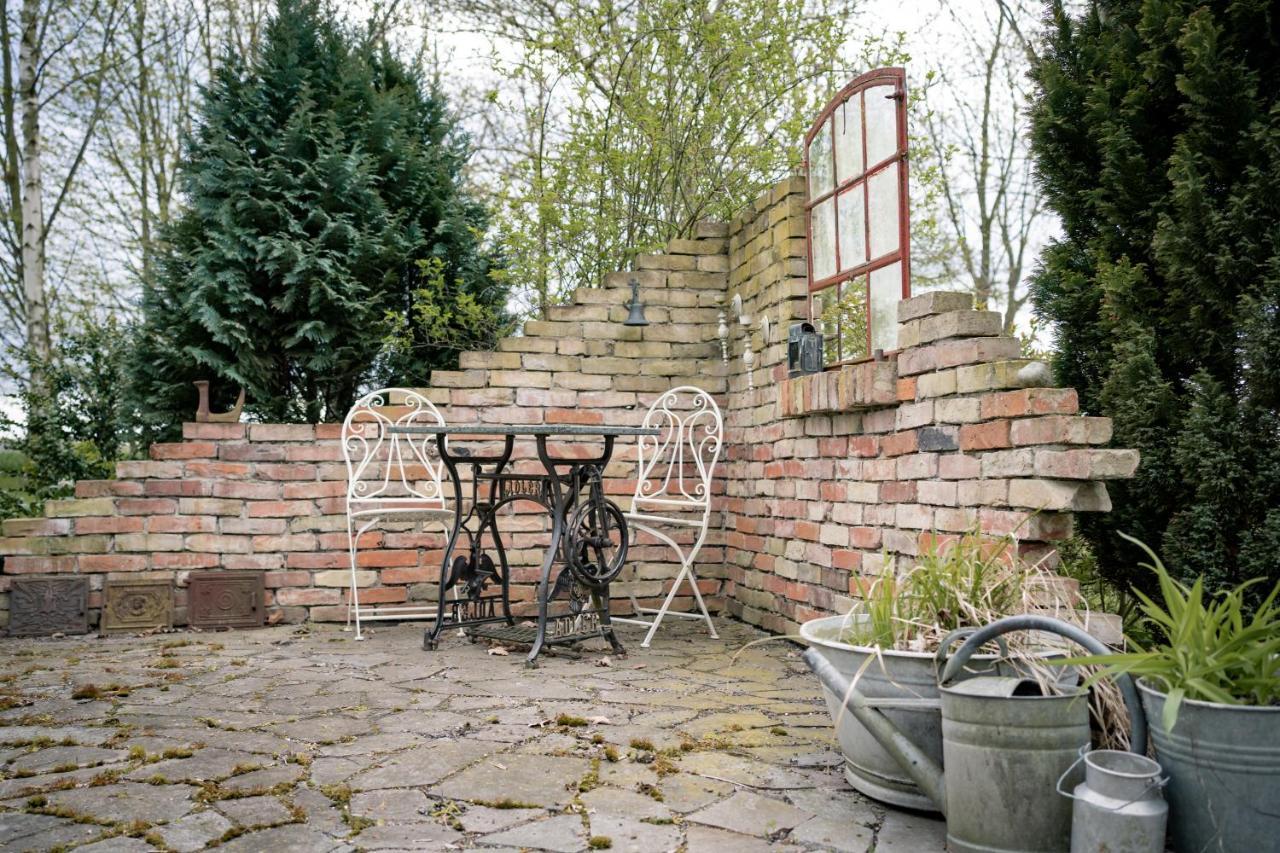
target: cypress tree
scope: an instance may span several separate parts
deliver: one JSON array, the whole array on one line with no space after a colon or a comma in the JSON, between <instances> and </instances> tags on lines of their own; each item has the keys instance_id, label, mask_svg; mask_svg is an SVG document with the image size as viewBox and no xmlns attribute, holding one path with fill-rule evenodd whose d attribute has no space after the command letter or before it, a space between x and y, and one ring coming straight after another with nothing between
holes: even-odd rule
<instances>
[{"instance_id":1,"label":"cypress tree","mask_svg":"<svg viewBox=\"0 0 1280 853\"><path fill-rule=\"evenodd\" d=\"M190 417L196 403L192 380L211 379L221 406L244 386L250 415L268 421L339 420L358 394L370 384L425 385L431 368L456 363L456 348L486 343L503 318L506 294L495 273L495 256L482 244L487 214L462 186L469 145L449 114L444 96L378 41L349 31L318 0L280 0L256 58L225 57L206 91L180 176L187 205L169 235L157 282L143 294L143 317L131 364L132 394L145 422L159 435ZM434 288L423 288L419 268L431 270Z\"/></svg>"},{"instance_id":2,"label":"cypress tree","mask_svg":"<svg viewBox=\"0 0 1280 853\"><path fill-rule=\"evenodd\" d=\"M1172 570L1186 579L1202 574L1219 586L1251 577L1280 578L1280 243L1280 14L1265 0L1094 0L1073 16L1056 0L1049 5L1046 34L1032 72L1038 90L1031 110L1033 152L1048 201L1062 218L1063 235L1047 247L1031 285L1036 311L1056 326L1056 369L1062 382L1078 387L1085 410L1115 419L1115 445L1138 448L1143 457L1135 480L1111 485L1115 511L1082 525L1113 581L1145 583L1137 554L1115 535L1131 532L1161 550Z\"/></svg>"}]
</instances>

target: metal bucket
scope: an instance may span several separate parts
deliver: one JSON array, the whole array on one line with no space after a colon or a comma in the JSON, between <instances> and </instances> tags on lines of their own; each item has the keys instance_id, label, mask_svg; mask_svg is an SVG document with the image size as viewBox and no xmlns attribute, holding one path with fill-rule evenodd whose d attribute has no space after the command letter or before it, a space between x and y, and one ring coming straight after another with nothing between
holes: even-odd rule
<instances>
[{"instance_id":1,"label":"metal bucket","mask_svg":"<svg viewBox=\"0 0 1280 853\"><path fill-rule=\"evenodd\" d=\"M1059 779L1058 792L1073 800L1071 832L1071 853L1159 853L1163 852L1169 808L1160 791L1168 779L1161 778L1161 767L1155 760L1129 752L1112 750L1096 750L1082 753L1080 760L1085 763L1085 780L1068 793L1060 786L1075 765Z\"/></svg>"},{"instance_id":2,"label":"metal bucket","mask_svg":"<svg viewBox=\"0 0 1280 853\"><path fill-rule=\"evenodd\" d=\"M1166 795L1169 801L1171 841L1176 851L1227 853L1274 850L1280 839L1280 707L1227 705L1187 699L1181 703L1173 732L1166 732L1160 722L1166 696L1140 680L1139 688L1148 718L1154 721L1151 727L1156 756L1169 778Z\"/></svg>"},{"instance_id":3,"label":"metal bucket","mask_svg":"<svg viewBox=\"0 0 1280 853\"><path fill-rule=\"evenodd\" d=\"M930 653L885 651L878 654L875 648L848 644L838 639L856 621L840 616L812 620L801 625L801 637L848 680L857 679L857 690L878 706L893 725L937 763L942 764L942 733L935 656ZM845 778L857 791L879 801L906 808L932 812L938 809L897 762L844 706L843 699L824 685L823 694L836 729L845 764Z\"/></svg>"},{"instance_id":4,"label":"metal bucket","mask_svg":"<svg viewBox=\"0 0 1280 853\"><path fill-rule=\"evenodd\" d=\"M981 677L942 687L942 717L948 850L987 853L995 851L1036 851L1040 853L1066 853L1070 847L1071 802L1054 794L1058 779L1073 765L1090 740L1087 692L1082 689L1060 696L1043 696L1034 681L997 677Z\"/></svg>"}]
</instances>

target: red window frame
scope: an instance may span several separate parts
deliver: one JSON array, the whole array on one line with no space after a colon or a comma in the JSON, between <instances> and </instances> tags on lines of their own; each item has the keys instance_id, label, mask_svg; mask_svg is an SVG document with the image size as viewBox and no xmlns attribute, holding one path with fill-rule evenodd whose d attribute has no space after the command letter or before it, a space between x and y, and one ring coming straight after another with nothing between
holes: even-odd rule
<instances>
[{"instance_id":1,"label":"red window frame","mask_svg":"<svg viewBox=\"0 0 1280 853\"><path fill-rule=\"evenodd\" d=\"M804 166L806 177L805 216L809 286L809 317L815 323L820 319L814 315L814 295L860 277L865 277L866 343L864 358L838 358L828 363L827 368L873 358L872 342L874 338L870 284L871 273L895 263L901 263L901 299L910 297L910 243L906 109L906 76L904 67L880 68L863 74L848 84L825 106L804 137ZM870 254L872 217L869 188L870 178L898 163L898 243L896 249L843 270L840 254L841 232L839 195L861 183L863 196L863 251ZM861 156L866 168L843 181L839 181L834 121L828 121L843 104L870 88L891 85L896 108L896 147L892 155L873 163L867 163L867 135L865 99L858 98L861 115ZM835 274L814 279L813 236L814 208L830 199L833 200ZM809 158L813 139L824 130L830 134L829 145L831 166L830 189L815 197L812 193L813 184Z\"/></svg>"}]
</instances>

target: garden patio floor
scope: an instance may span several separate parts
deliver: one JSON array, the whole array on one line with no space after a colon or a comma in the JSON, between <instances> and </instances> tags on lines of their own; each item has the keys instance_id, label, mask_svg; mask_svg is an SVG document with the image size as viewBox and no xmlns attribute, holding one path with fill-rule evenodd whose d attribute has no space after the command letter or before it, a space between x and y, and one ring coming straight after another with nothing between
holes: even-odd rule
<instances>
[{"instance_id":1,"label":"garden patio floor","mask_svg":"<svg viewBox=\"0 0 1280 853\"><path fill-rule=\"evenodd\" d=\"M334 627L284 626L241 632L0 641L1 698L22 703L0 712L0 850L197 850L212 844L229 851L520 849L579 851L607 836L614 851L828 850L925 853L943 849L942 822L872 804L849 789L839 769L830 720L794 644L776 641L733 653L761 633L721 618L722 640L712 640L695 624L670 619L648 651L639 648L640 628L620 626L630 656L605 660L605 652L586 650L580 659L546 656L538 670L525 669L521 652L490 656L488 648L448 634L434 654L420 650L421 624L376 625L362 644Z\"/></svg>"}]
</instances>

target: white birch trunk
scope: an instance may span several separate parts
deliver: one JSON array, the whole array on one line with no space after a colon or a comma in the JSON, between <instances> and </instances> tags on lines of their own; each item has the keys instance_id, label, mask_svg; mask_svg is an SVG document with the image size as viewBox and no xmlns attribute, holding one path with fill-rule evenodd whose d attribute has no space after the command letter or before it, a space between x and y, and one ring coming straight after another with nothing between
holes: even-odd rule
<instances>
[{"instance_id":1,"label":"white birch trunk","mask_svg":"<svg viewBox=\"0 0 1280 853\"><path fill-rule=\"evenodd\" d=\"M43 178L41 168L42 152L39 121L40 105L37 84L37 76L41 58L40 32L40 0L23 0L21 12L21 37L18 73L21 124L22 233L22 277L27 337L27 346L38 362L46 361L50 353L50 330L45 285L45 223L43 205ZM31 381L34 386L40 384L44 373L37 365L32 372Z\"/></svg>"}]
</instances>

